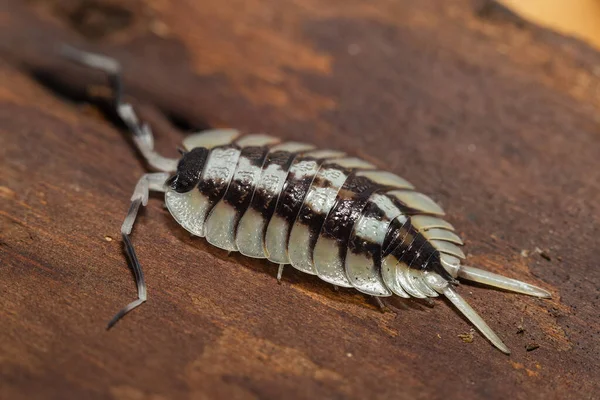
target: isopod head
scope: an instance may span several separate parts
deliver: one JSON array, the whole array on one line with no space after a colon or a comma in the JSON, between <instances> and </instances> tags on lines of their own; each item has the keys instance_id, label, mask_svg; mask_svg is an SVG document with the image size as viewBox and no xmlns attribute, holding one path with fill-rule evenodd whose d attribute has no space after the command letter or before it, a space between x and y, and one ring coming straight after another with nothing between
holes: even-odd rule
<instances>
[{"instance_id":1,"label":"isopod head","mask_svg":"<svg viewBox=\"0 0 600 400\"><path fill-rule=\"evenodd\" d=\"M192 190L197 185L200 180L202 172L208 156L209 152L206 148L196 148L184 154L178 164L176 174L167 181L167 185L173 190L178 193L186 193Z\"/></svg>"}]
</instances>

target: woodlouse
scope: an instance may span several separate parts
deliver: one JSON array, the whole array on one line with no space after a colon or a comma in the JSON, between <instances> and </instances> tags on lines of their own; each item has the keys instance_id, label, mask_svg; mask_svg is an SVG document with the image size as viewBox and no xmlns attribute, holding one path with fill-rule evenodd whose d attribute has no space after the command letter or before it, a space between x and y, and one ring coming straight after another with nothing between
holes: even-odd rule
<instances>
[{"instance_id":1,"label":"woodlouse","mask_svg":"<svg viewBox=\"0 0 600 400\"><path fill-rule=\"evenodd\" d=\"M136 185L129 210L121 228L122 236L138 287L138 298L119 311L108 324L109 328L127 313L143 303L147 297L143 273L129 237L140 205L147 205L149 191L164 192L167 209L180 225L194 235L204 237L213 245L229 251L239 251L248 257L265 258L279 265L278 279L286 263L337 286L354 288L371 296L434 297L443 294L502 352L511 353L504 343L456 291L456 277L542 298L550 298L550 293L535 286L462 264L465 257L460 247L463 243L450 224L441 218L445 213L433 200L415 190L409 182L392 173L379 170L370 163L334 150L318 150L304 143L284 142L264 134L242 136L234 129L215 129L188 136L183 141L184 149L180 160L165 158L155 152L150 127L139 122L130 104L123 102L119 63L110 58L65 47L64 56L78 63L108 73L113 88L115 110L133 134L134 143L149 165L160 172L144 174Z\"/></svg>"}]
</instances>

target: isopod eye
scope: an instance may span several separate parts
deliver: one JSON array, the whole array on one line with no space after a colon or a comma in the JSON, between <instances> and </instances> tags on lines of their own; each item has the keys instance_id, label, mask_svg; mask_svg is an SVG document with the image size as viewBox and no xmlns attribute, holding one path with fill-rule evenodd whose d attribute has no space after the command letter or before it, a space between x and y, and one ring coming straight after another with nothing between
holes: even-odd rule
<instances>
[{"instance_id":1,"label":"isopod eye","mask_svg":"<svg viewBox=\"0 0 600 400\"><path fill-rule=\"evenodd\" d=\"M185 193L190 191L196 187L200 180L203 169L209 153L209 150L205 148L196 148L183 155L178 164L176 175L169 179L167 183L172 189L179 193Z\"/></svg>"}]
</instances>

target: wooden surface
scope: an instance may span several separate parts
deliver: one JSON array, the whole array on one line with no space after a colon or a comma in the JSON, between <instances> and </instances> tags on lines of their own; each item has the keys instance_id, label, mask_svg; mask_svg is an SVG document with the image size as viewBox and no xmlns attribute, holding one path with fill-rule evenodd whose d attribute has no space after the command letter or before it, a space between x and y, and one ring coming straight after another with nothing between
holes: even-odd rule
<instances>
[{"instance_id":1,"label":"wooden surface","mask_svg":"<svg viewBox=\"0 0 600 400\"><path fill-rule=\"evenodd\" d=\"M600 177L600 55L585 45L523 22L493 3L464 0L355 0L147 1L6 1L0 12L0 195L0 399L281 399L324 398L419 399L530 398L590 399L599 397ZM86 90L102 95L103 76L61 61L52 50L60 41L107 53L123 62L127 92L154 127L158 149L173 157L186 129L210 126L231 126L254 132L264 131L357 154L407 178L446 207L449 219L467 242L468 263L542 286L553 293L553 300L540 300L467 284L458 288L514 352L506 357L476 333L470 344L457 337L472 329L444 300L435 300L433 308L420 301L390 300L390 311L382 313L369 298L347 289L337 293L319 279L287 269L281 286L275 282L275 265L225 253L187 235L170 217L159 197L153 198L132 235L149 284L149 301L108 332L103 328L113 313L136 295L117 234L135 183L144 170L124 133L85 99Z\"/></svg>"}]
</instances>

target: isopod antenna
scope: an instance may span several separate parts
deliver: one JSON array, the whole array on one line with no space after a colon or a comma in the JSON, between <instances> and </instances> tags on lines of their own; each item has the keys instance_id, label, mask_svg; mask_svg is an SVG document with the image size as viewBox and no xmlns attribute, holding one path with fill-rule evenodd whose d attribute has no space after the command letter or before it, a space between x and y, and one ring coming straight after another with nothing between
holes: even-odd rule
<instances>
[{"instance_id":1,"label":"isopod antenna","mask_svg":"<svg viewBox=\"0 0 600 400\"><path fill-rule=\"evenodd\" d=\"M158 171L175 171L177 164L177 160L164 157L154 151L154 142L152 132L148 124L144 123L140 123L133 109L132 105L123 101L123 87L121 75L121 66L116 60L99 54L85 52L67 45L63 45L60 49L60 54L67 59L81 65L106 73L113 93L112 100L115 110L120 118L126 125L133 135L133 139L136 146L151 168Z\"/></svg>"},{"instance_id":2,"label":"isopod antenna","mask_svg":"<svg viewBox=\"0 0 600 400\"><path fill-rule=\"evenodd\" d=\"M148 204L149 191L165 192L165 183L176 169L178 160L166 158L154 151L154 142L152 133L149 126L145 123L140 123L131 104L123 102L123 89L120 64L116 60L102 55L85 52L63 44L60 50L62 56L78 64L106 73L113 93L112 103L118 115L133 135L133 140L137 148L145 159L148 165L153 169L162 172L144 174L139 180L132 195L129 209L121 228L121 233L129 264L133 272L137 286L138 298L119 311L108 323L107 330L125 315L142 304L147 300L147 290L142 269L129 236L131 232L140 207Z\"/></svg>"}]
</instances>

